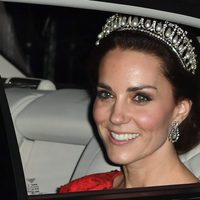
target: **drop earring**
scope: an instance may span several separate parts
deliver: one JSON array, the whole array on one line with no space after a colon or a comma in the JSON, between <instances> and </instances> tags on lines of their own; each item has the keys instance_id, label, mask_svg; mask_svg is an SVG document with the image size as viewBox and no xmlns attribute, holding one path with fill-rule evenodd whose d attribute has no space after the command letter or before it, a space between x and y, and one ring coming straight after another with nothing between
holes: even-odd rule
<instances>
[{"instance_id":1,"label":"drop earring","mask_svg":"<svg viewBox=\"0 0 200 200\"><path fill-rule=\"evenodd\" d=\"M177 142L179 138L180 134L179 135L179 130L178 125L179 127L179 122L175 121L174 121L171 126L170 130L169 131L168 140L173 143Z\"/></svg>"}]
</instances>

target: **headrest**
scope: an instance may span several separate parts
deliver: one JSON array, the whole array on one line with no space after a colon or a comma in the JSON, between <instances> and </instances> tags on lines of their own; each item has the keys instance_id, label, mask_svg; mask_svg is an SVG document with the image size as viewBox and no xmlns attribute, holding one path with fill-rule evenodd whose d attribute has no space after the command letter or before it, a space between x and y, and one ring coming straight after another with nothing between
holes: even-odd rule
<instances>
[{"instance_id":1,"label":"headrest","mask_svg":"<svg viewBox=\"0 0 200 200\"><path fill-rule=\"evenodd\" d=\"M75 144L86 145L92 136L92 129L89 122L88 117L88 113L89 105L90 101L86 91L77 89L63 89L49 92L37 98L31 102L16 116L15 123L16 128L19 133L25 137L32 140L38 140L68 143Z\"/></svg>"}]
</instances>

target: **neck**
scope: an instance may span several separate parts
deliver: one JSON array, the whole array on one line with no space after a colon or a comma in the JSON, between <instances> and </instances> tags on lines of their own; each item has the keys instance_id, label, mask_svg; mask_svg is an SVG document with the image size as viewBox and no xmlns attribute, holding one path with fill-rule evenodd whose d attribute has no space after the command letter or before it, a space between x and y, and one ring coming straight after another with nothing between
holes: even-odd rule
<instances>
[{"instance_id":1,"label":"neck","mask_svg":"<svg viewBox=\"0 0 200 200\"><path fill-rule=\"evenodd\" d=\"M165 148L168 150L163 149L150 155L146 158L139 160L133 163L128 164L124 166L123 167L124 176L119 180L118 188L122 188L145 187L150 186L167 185L176 184L190 183L194 183L198 181L198 179L193 176L186 168L181 162L178 157L174 148L170 148Z\"/></svg>"}]
</instances>

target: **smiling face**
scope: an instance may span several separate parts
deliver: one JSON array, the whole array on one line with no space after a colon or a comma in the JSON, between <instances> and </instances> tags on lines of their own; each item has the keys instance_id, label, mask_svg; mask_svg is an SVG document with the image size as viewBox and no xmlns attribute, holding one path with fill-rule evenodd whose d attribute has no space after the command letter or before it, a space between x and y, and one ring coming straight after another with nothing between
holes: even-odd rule
<instances>
[{"instance_id":1,"label":"smiling face","mask_svg":"<svg viewBox=\"0 0 200 200\"><path fill-rule=\"evenodd\" d=\"M177 114L179 111L178 106L175 104L172 91L172 87L167 79L163 76L161 67L162 61L157 57L153 55L145 53L129 50L124 50L117 48L109 51L103 58L100 64L99 71L99 77L97 89L97 96L94 104L93 111L94 118L100 135L105 145L108 156L112 162L125 165L139 161L154 155L165 151L169 148L173 148L173 146L167 139L170 124L177 118Z\"/></svg>"}]
</instances>

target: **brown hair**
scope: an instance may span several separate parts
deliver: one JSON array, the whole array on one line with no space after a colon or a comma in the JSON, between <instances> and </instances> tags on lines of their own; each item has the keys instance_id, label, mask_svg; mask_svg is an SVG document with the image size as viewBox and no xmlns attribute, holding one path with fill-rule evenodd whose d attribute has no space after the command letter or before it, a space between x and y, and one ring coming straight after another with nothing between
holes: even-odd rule
<instances>
[{"instance_id":1,"label":"brown hair","mask_svg":"<svg viewBox=\"0 0 200 200\"><path fill-rule=\"evenodd\" d=\"M96 89L96 84L98 80L98 67L100 62L102 58L108 51L117 47L125 49L135 50L152 54L157 56L162 59L164 64L163 68L163 72L164 76L168 79L171 84L173 88L174 99L176 103L181 100L186 99L190 99L192 102L192 107L190 112L188 116L179 126L180 130L180 136L179 140L174 144L178 154L184 153L188 151L198 144L200 140L200 99L200 84L199 79L200 75L199 70L199 61L197 64L197 69L195 75L185 70L176 56L168 46L157 39L153 38L148 35L134 31L126 31L115 31L113 32L105 38L101 40L99 46L93 51L92 62L90 62L90 69L92 73L93 87L94 85Z\"/></svg>"}]
</instances>

